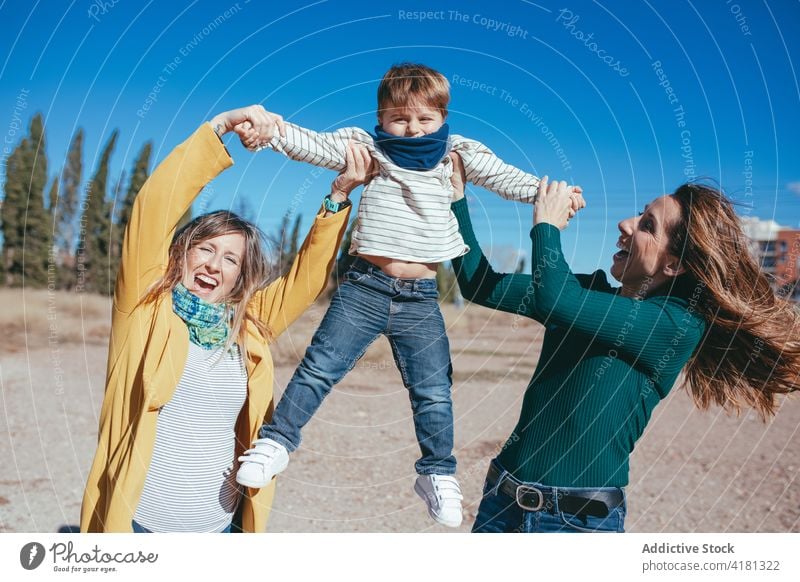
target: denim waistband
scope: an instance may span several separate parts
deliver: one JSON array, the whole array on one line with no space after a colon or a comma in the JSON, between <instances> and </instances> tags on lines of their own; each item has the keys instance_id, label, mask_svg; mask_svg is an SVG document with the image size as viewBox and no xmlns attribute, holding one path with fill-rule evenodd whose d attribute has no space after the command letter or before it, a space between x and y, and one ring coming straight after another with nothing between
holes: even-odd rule
<instances>
[{"instance_id":1,"label":"denim waistband","mask_svg":"<svg viewBox=\"0 0 800 582\"><path fill-rule=\"evenodd\" d=\"M546 492L572 494L578 495L582 493L597 492L609 492L622 491L624 494L624 489L615 486L605 487L568 487L549 485L536 482L532 482L522 481L516 478L499 463L496 458L490 462L495 468L499 475L495 483L493 483L495 490L502 480L508 479L518 485L523 485L536 488Z\"/></svg>"},{"instance_id":2,"label":"denim waistband","mask_svg":"<svg viewBox=\"0 0 800 582\"><path fill-rule=\"evenodd\" d=\"M418 279L408 278L396 278L387 274L379 267L360 257L354 257L349 269L359 272L368 274L396 289L407 289L413 291L433 290L437 289L436 278L422 278Z\"/></svg>"},{"instance_id":3,"label":"denim waistband","mask_svg":"<svg viewBox=\"0 0 800 582\"><path fill-rule=\"evenodd\" d=\"M553 514L564 513L604 518L610 515L613 510L620 508L625 511L626 504L624 491L617 487L570 487L550 486L535 482L524 482L517 479L506 470L494 459L488 471L484 494L501 495L513 500L522 510L534 512L542 511Z\"/></svg>"}]
</instances>

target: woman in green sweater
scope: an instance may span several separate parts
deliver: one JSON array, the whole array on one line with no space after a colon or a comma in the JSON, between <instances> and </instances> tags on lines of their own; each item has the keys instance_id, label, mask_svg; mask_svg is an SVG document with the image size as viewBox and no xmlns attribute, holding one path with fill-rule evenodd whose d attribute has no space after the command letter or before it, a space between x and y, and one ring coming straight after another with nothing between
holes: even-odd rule
<instances>
[{"instance_id":1,"label":"woman in green sweater","mask_svg":"<svg viewBox=\"0 0 800 582\"><path fill-rule=\"evenodd\" d=\"M584 202L565 182L548 184L543 178L532 227L532 275L494 273L473 233L462 185L456 170L454 212L470 252L453 261L462 293L471 302L540 321L546 328L539 363L526 392L518 424L489 469L473 532L524 532L623 531L626 508L623 488L628 484L629 457L655 406L667 395L682 371L695 402L703 409L714 403L734 409L752 405L765 419L775 412L777 395L794 391L800 367L800 345L797 338L797 313L789 303L776 296L747 250L747 242L730 202L714 188L689 183L645 206L644 212L619 223L620 234L610 273L622 286L613 288L602 270L589 275L573 275L561 250L560 232Z\"/></svg>"}]
</instances>

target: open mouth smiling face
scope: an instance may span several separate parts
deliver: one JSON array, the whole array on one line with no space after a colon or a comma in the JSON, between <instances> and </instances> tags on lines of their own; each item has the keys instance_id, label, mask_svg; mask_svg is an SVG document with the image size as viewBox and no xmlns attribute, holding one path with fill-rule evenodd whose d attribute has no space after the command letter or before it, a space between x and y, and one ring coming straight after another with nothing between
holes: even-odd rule
<instances>
[{"instance_id":1,"label":"open mouth smiling face","mask_svg":"<svg viewBox=\"0 0 800 582\"><path fill-rule=\"evenodd\" d=\"M616 247L621 250L614 254L612 258L615 262L619 261L623 261L627 260L628 256L630 256L630 252L621 240L617 240Z\"/></svg>"},{"instance_id":2,"label":"open mouth smiling face","mask_svg":"<svg viewBox=\"0 0 800 582\"><path fill-rule=\"evenodd\" d=\"M245 246L244 237L238 233L230 233L204 240L192 246L188 253L186 267L182 281L184 285L190 292L204 300L213 303L221 302L230 295L235 286L241 271L241 264Z\"/></svg>"},{"instance_id":3,"label":"open mouth smiling face","mask_svg":"<svg viewBox=\"0 0 800 582\"><path fill-rule=\"evenodd\" d=\"M655 288L670 277L674 277L682 272L679 259L670 254L670 239L673 227L681 218L680 204L670 196L662 196L649 203L639 215L621 221L618 225L620 233L616 246L619 250L612 257L611 275L626 287L637 290L646 280L651 282L650 288Z\"/></svg>"}]
</instances>

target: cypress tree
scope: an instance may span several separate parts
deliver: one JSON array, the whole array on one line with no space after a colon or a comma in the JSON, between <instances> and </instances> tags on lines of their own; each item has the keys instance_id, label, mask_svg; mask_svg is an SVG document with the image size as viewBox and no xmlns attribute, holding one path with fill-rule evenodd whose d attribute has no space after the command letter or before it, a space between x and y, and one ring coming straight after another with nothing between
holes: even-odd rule
<instances>
[{"instance_id":1,"label":"cypress tree","mask_svg":"<svg viewBox=\"0 0 800 582\"><path fill-rule=\"evenodd\" d=\"M120 249L124 235L124 231L131 217L132 208L135 198L149 176L149 168L150 158L152 151L152 142L148 141L143 146L135 160L126 194L119 211L117 224L115 228L115 237Z\"/></svg>"},{"instance_id":2,"label":"cypress tree","mask_svg":"<svg viewBox=\"0 0 800 582\"><path fill-rule=\"evenodd\" d=\"M0 213L2 219L4 243L3 248L3 267L6 285L13 285L21 283L22 269L22 251L24 216L23 217L25 197L24 190L25 177L22 162L23 152L27 145L27 138L24 138L20 144L12 151L7 160L6 169L6 178L4 186L4 198Z\"/></svg>"},{"instance_id":3,"label":"cypress tree","mask_svg":"<svg viewBox=\"0 0 800 582\"><path fill-rule=\"evenodd\" d=\"M111 250L113 243L111 236L111 212L112 206L107 200L107 187L110 159L118 137L118 131L114 130L103 151L96 171L87 188L86 198L80 222L80 228L76 262L77 290L95 292L110 295L113 290L113 278L111 258Z\"/></svg>"},{"instance_id":4,"label":"cypress tree","mask_svg":"<svg viewBox=\"0 0 800 582\"><path fill-rule=\"evenodd\" d=\"M289 250L288 252L289 256L288 263L291 265L295 258L299 250L299 243L300 227L302 216L301 214L297 214L290 239Z\"/></svg>"},{"instance_id":5,"label":"cypress tree","mask_svg":"<svg viewBox=\"0 0 800 582\"><path fill-rule=\"evenodd\" d=\"M73 138L67 156L67 162L62 174L61 192L56 211L56 244L59 250L61 262L68 266L74 263L75 227L75 220L78 208L79 190L82 177L82 154L83 130L79 129Z\"/></svg>"},{"instance_id":6,"label":"cypress tree","mask_svg":"<svg viewBox=\"0 0 800 582\"><path fill-rule=\"evenodd\" d=\"M53 179L49 190L48 221L49 226L47 244L48 253L47 264L47 276L48 288L56 288L60 286L60 279L58 258L58 254L55 243L57 235L56 229L57 209L59 194L59 177L57 174Z\"/></svg>"},{"instance_id":7,"label":"cypress tree","mask_svg":"<svg viewBox=\"0 0 800 582\"><path fill-rule=\"evenodd\" d=\"M110 238L109 255L109 275L112 285L113 291L113 284L116 280L116 276L119 266L121 255L124 227L120 229L119 218L115 219L115 210L117 210L116 215L119 216L119 210L123 202L121 194L123 190L123 185L125 181L125 172L123 171L114 185L109 203L110 207L109 214L109 234Z\"/></svg>"},{"instance_id":8,"label":"cypress tree","mask_svg":"<svg viewBox=\"0 0 800 582\"><path fill-rule=\"evenodd\" d=\"M2 208L4 242L3 259L7 285L45 286L47 282L47 269L49 232L48 215L44 206L44 192L47 180L47 166L43 120L41 114L36 114L31 121L29 133L13 151L9 157L6 170L5 198Z\"/></svg>"},{"instance_id":9,"label":"cypress tree","mask_svg":"<svg viewBox=\"0 0 800 582\"><path fill-rule=\"evenodd\" d=\"M287 261L288 253L288 244L287 244L289 224L289 213L287 212L282 218L281 225L277 234L269 237L273 247L273 260L275 264L276 275L280 276L287 272L291 263Z\"/></svg>"},{"instance_id":10,"label":"cypress tree","mask_svg":"<svg viewBox=\"0 0 800 582\"><path fill-rule=\"evenodd\" d=\"M24 258L24 284L34 286L47 286L47 267L50 254L49 244L51 240L52 229L49 214L45 209L44 203L45 189L47 185L47 162L45 148L45 136L42 116L38 114L31 120L30 133L30 147L24 152L30 172L30 181L28 185L28 204L25 221Z\"/></svg>"},{"instance_id":11,"label":"cypress tree","mask_svg":"<svg viewBox=\"0 0 800 582\"><path fill-rule=\"evenodd\" d=\"M55 219L56 215L55 211L57 206L59 196L59 192L58 175L52 180L49 192L48 198L49 202L48 205L48 209L50 216L51 221Z\"/></svg>"},{"instance_id":12,"label":"cypress tree","mask_svg":"<svg viewBox=\"0 0 800 582\"><path fill-rule=\"evenodd\" d=\"M79 193L82 177L82 159L83 129L78 129L72 140L68 151L66 163L61 174L61 184L53 218L54 238L54 250L58 276L58 286L62 288L73 288L76 282L75 275L76 221L79 199Z\"/></svg>"},{"instance_id":13,"label":"cypress tree","mask_svg":"<svg viewBox=\"0 0 800 582\"><path fill-rule=\"evenodd\" d=\"M274 244L275 252L274 252L276 268L276 274L279 276L287 272L290 268L299 250L299 234L302 215L298 213L290 233L289 227L290 219L290 215L288 211L283 217L278 237L270 237L271 242Z\"/></svg>"},{"instance_id":14,"label":"cypress tree","mask_svg":"<svg viewBox=\"0 0 800 582\"><path fill-rule=\"evenodd\" d=\"M455 295L457 291L456 286L457 283L455 273L450 262L439 264L436 276L437 288L439 295L439 301L442 303L453 303L455 299Z\"/></svg>"},{"instance_id":15,"label":"cypress tree","mask_svg":"<svg viewBox=\"0 0 800 582\"><path fill-rule=\"evenodd\" d=\"M275 274L281 275L287 272L295 258L299 249L299 240L300 224L302 220L302 215L300 214L296 217L290 233L290 214L288 211L283 217L277 234L268 236L268 241L272 248L273 265Z\"/></svg>"}]
</instances>

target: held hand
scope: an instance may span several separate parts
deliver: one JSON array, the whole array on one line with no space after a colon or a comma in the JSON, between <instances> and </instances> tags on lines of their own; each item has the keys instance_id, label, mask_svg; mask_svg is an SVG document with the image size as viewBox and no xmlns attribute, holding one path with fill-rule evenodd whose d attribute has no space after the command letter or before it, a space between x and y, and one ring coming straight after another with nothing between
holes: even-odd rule
<instances>
[{"instance_id":1,"label":"held hand","mask_svg":"<svg viewBox=\"0 0 800 582\"><path fill-rule=\"evenodd\" d=\"M336 195L337 201L341 201L347 198L352 190L358 186L367 183L373 178L377 171L375 162L371 155L365 146L350 139L345 154L346 167L336 178L332 185L332 195Z\"/></svg>"},{"instance_id":2,"label":"held hand","mask_svg":"<svg viewBox=\"0 0 800 582\"><path fill-rule=\"evenodd\" d=\"M586 205L582 195L582 188L570 186L564 181L555 181L549 184L547 176L543 177L539 186L539 194L534 209L534 224L545 223L551 224L562 230L568 226L569 220L581 209Z\"/></svg>"},{"instance_id":3,"label":"held hand","mask_svg":"<svg viewBox=\"0 0 800 582\"><path fill-rule=\"evenodd\" d=\"M273 138L276 126L281 136L285 136L285 126L281 116L267 111L260 105L253 105L246 107L232 110L218 114L209 122L220 137L229 131L235 131L245 147L252 150L259 146L264 146Z\"/></svg>"},{"instance_id":4,"label":"held hand","mask_svg":"<svg viewBox=\"0 0 800 582\"><path fill-rule=\"evenodd\" d=\"M454 191L452 201L457 201L464 198L466 179L465 171L461 157L456 153L452 152L449 154L453 167L453 173L451 177L451 182Z\"/></svg>"},{"instance_id":5,"label":"held hand","mask_svg":"<svg viewBox=\"0 0 800 582\"><path fill-rule=\"evenodd\" d=\"M574 185L572 188L572 196L571 194L572 204L573 216L580 210L586 207L586 203L583 197L582 192L583 192L582 187L578 185Z\"/></svg>"}]
</instances>

